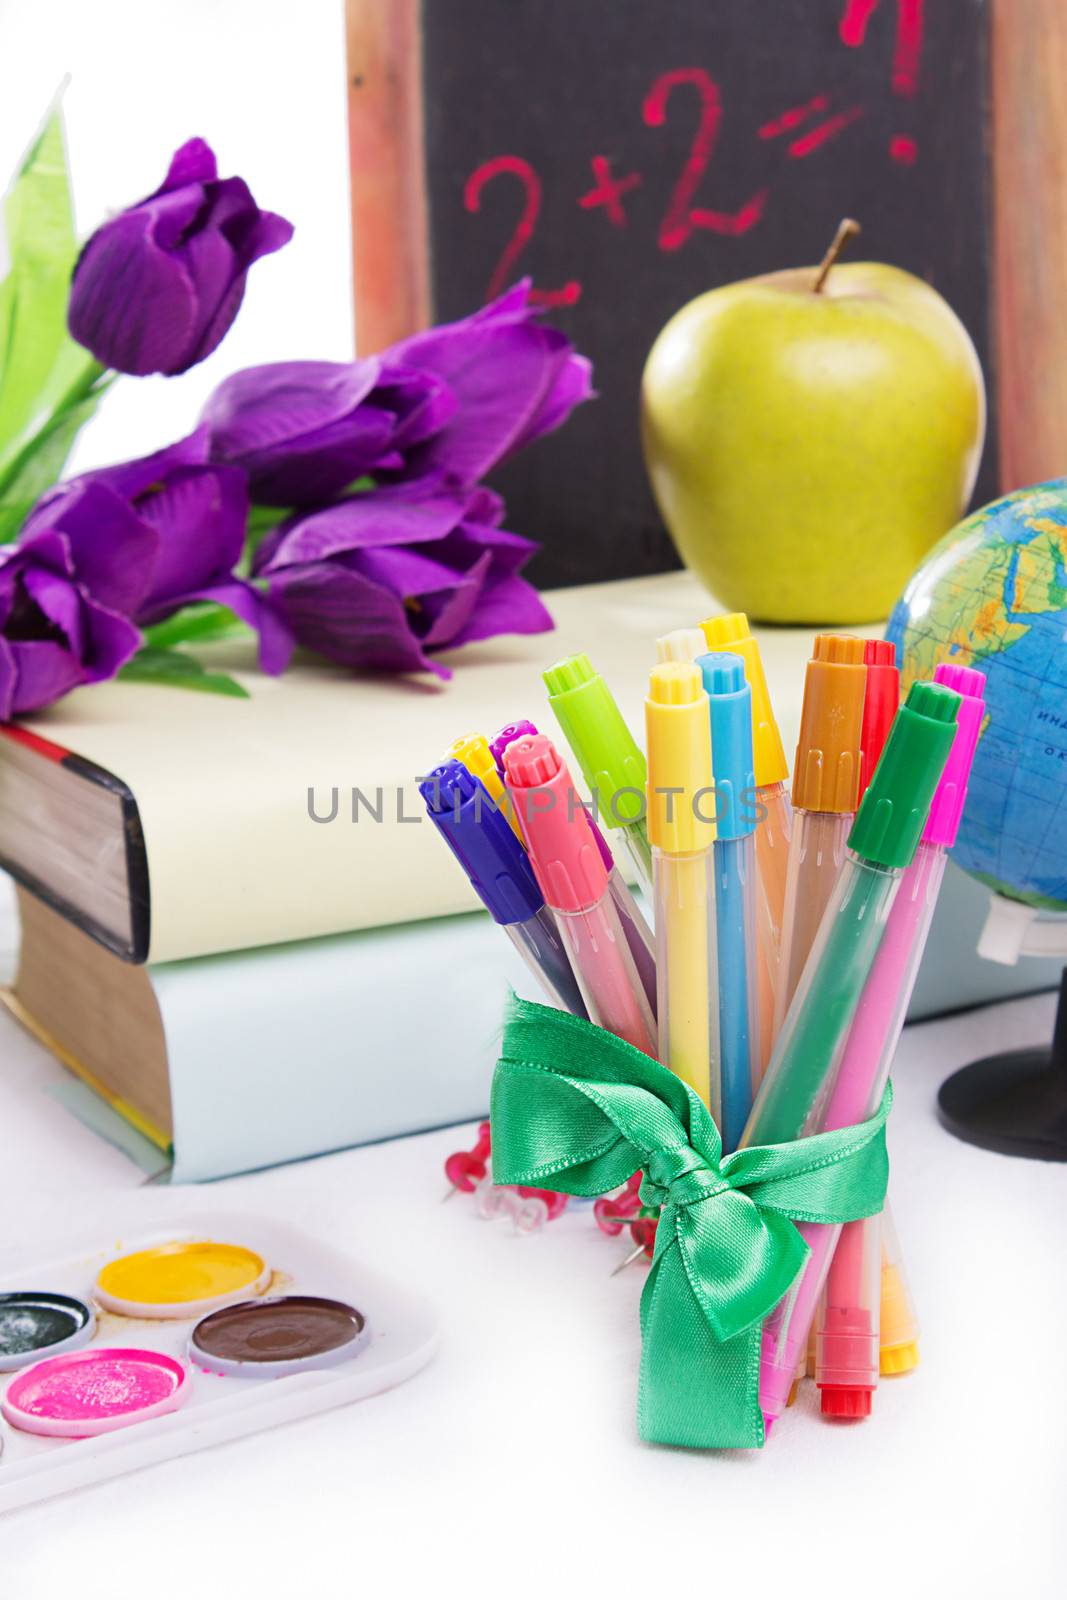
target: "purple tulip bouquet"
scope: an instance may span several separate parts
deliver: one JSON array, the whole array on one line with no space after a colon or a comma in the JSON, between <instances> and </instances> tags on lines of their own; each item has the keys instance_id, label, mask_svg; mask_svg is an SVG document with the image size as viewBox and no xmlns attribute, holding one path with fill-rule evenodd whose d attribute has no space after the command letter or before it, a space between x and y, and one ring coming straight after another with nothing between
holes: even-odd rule
<instances>
[{"instance_id":1,"label":"purple tulip bouquet","mask_svg":"<svg viewBox=\"0 0 1067 1600\"><path fill-rule=\"evenodd\" d=\"M502 527L504 503L481 481L501 460L561 424L591 393L589 363L532 311L524 283L465 320L421 333L373 357L348 362L290 361L242 370L221 382L188 436L145 458L57 482L74 439L117 373L180 375L216 350L237 315L251 266L288 243L294 230L284 218L260 209L242 178L219 179L214 153L198 138L178 150L158 191L104 223L76 252L61 125L55 110L16 176L5 210L10 271L0 288L0 326L7 334L0 379L0 720L37 710L78 685L120 676L234 694L246 692L224 674L206 671L181 647L251 628L264 672L282 672L297 644L349 669L449 674L434 653L496 634L546 631L552 619L520 572L536 546Z\"/></svg>"}]
</instances>

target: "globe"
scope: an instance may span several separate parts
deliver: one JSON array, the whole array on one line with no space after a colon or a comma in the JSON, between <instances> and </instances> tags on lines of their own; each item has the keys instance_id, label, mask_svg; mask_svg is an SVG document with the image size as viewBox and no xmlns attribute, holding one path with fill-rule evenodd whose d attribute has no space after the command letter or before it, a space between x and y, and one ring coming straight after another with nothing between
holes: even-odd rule
<instances>
[{"instance_id":1,"label":"globe","mask_svg":"<svg viewBox=\"0 0 1067 1600\"><path fill-rule=\"evenodd\" d=\"M1008 494L963 521L937 545L909 583L890 620L887 635L896 645L904 693L915 678L929 678L938 663L952 660L987 674L987 717L977 749L965 811L953 858L971 875L1003 896L1043 909L1067 911L1067 477Z\"/></svg>"}]
</instances>

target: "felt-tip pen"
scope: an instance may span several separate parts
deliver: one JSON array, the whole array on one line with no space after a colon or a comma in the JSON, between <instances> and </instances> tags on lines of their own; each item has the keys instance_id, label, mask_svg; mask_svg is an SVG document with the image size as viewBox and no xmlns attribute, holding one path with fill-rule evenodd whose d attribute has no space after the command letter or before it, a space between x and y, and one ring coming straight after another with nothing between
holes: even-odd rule
<instances>
[{"instance_id":1,"label":"felt-tip pen","mask_svg":"<svg viewBox=\"0 0 1067 1600\"><path fill-rule=\"evenodd\" d=\"M700 624L707 652L734 654L741 660L752 697L752 738L757 820L755 843L757 879L756 923L757 927L760 1046L759 1077L764 1073L774 1040L776 998L780 982L782 931L793 811L786 781L788 769L781 735L775 718L758 641L751 632L746 614L733 612L706 619Z\"/></svg>"},{"instance_id":2,"label":"felt-tip pen","mask_svg":"<svg viewBox=\"0 0 1067 1600\"><path fill-rule=\"evenodd\" d=\"M915 683L897 715L882 756L849 835L845 859L786 1018L742 1141L743 1145L783 1143L822 1130L849 1030L877 955L905 867L909 866L919 843L935 789L954 741L959 695L941 685ZM839 1228L803 1222L796 1224L811 1253L795 1285L764 1324L760 1376L760 1405L768 1422L781 1414L808 1336ZM875 1082L879 1062L867 1063L865 1116L873 1113L885 1083Z\"/></svg>"},{"instance_id":3,"label":"felt-tip pen","mask_svg":"<svg viewBox=\"0 0 1067 1600\"><path fill-rule=\"evenodd\" d=\"M669 661L651 669L646 709L649 786L649 836L653 847L660 1059L701 1097L721 1129L721 1107L719 1103L718 1027L713 876L714 812L712 802L711 735L708 698L698 668L692 663Z\"/></svg>"},{"instance_id":4,"label":"felt-tip pen","mask_svg":"<svg viewBox=\"0 0 1067 1600\"><path fill-rule=\"evenodd\" d=\"M710 704L712 766L715 797L714 886L718 980L720 1128L725 1153L735 1149L745 1126L761 1076L757 988L755 814L751 697L742 661L728 653L704 653L696 660Z\"/></svg>"},{"instance_id":5,"label":"felt-tip pen","mask_svg":"<svg viewBox=\"0 0 1067 1600\"><path fill-rule=\"evenodd\" d=\"M503 753L507 782L537 881L556 919L591 1020L653 1057L656 1053L654 1024L651 1011L608 887L608 873L590 827L589 819L568 771L551 741L543 735L526 736L511 743Z\"/></svg>"},{"instance_id":6,"label":"felt-tip pen","mask_svg":"<svg viewBox=\"0 0 1067 1600\"><path fill-rule=\"evenodd\" d=\"M590 826L608 874L609 891L617 909L624 934L654 1015L656 1006L656 965L654 941L651 931L614 859L613 854L595 818L587 808ZM509 745L524 736L536 736L540 731L529 719L520 719L503 727L489 742L499 773L504 776L504 754Z\"/></svg>"},{"instance_id":7,"label":"felt-tip pen","mask_svg":"<svg viewBox=\"0 0 1067 1600\"><path fill-rule=\"evenodd\" d=\"M847 635L819 634L806 670L801 724L792 781L793 822L789 853L775 1021L776 1035L781 1028L845 858L845 848L857 803L862 719L866 673L863 640Z\"/></svg>"},{"instance_id":8,"label":"felt-tip pen","mask_svg":"<svg viewBox=\"0 0 1067 1600\"><path fill-rule=\"evenodd\" d=\"M647 768L644 756L637 745L604 678L593 667L586 653L566 657L542 673L550 704L589 787L598 819L612 829L620 829L636 869L639 883L652 901L652 862L645 817Z\"/></svg>"},{"instance_id":9,"label":"felt-tip pen","mask_svg":"<svg viewBox=\"0 0 1067 1600\"><path fill-rule=\"evenodd\" d=\"M871 1097L883 1087L903 1028L942 883L949 850L955 841L963 811L970 771L984 715L984 674L956 663L937 666L933 682L960 695L955 737L930 807L923 834L894 901L881 944L850 1029L824 1119L825 1128L845 1127L872 1113ZM883 1262L878 1218L846 1224L837 1242L818 1319L816 1374L824 1414L842 1417L867 1416L880 1370L880 1305ZM899 1371L911 1362L906 1349L892 1364ZM898 1342L914 1346L915 1337Z\"/></svg>"},{"instance_id":10,"label":"felt-tip pen","mask_svg":"<svg viewBox=\"0 0 1067 1600\"><path fill-rule=\"evenodd\" d=\"M526 852L481 782L457 759L449 759L434 769L418 784L429 815L495 922L501 926L553 1005L585 1018L586 1008L557 927L532 870Z\"/></svg>"}]
</instances>

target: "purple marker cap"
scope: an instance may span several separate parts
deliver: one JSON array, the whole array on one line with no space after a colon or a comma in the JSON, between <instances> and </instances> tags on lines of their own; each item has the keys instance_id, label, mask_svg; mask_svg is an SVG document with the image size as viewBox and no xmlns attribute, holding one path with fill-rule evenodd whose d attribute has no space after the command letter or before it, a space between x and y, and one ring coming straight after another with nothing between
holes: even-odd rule
<instances>
[{"instance_id":1,"label":"purple marker cap","mask_svg":"<svg viewBox=\"0 0 1067 1600\"><path fill-rule=\"evenodd\" d=\"M957 731L941 778L935 791L923 837L925 842L951 848L956 840L966 800L968 780L985 712L984 695L986 676L976 669L953 663L941 663L935 668L934 682L954 691L961 696L957 717Z\"/></svg>"},{"instance_id":2,"label":"purple marker cap","mask_svg":"<svg viewBox=\"0 0 1067 1600\"><path fill-rule=\"evenodd\" d=\"M498 772L502 779L506 776L503 761L504 752L509 744L521 737L536 735L539 731L533 723L526 719L520 719L501 728L489 742L489 748L493 756Z\"/></svg>"},{"instance_id":3,"label":"purple marker cap","mask_svg":"<svg viewBox=\"0 0 1067 1600\"><path fill-rule=\"evenodd\" d=\"M495 804L482 783L458 760L450 759L434 769L418 784L431 818L463 868L487 910L498 924L505 925L526 921L537 914L544 905L544 898L536 880L526 852L516 837L502 809Z\"/></svg>"}]
</instances>

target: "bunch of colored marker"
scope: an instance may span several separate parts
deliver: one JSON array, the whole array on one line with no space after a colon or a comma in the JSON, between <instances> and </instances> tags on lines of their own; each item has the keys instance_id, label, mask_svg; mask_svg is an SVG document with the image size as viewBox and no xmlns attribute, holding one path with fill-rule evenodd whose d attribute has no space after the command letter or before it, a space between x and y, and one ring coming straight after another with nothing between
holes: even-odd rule
<instances>
[{"instance_id":1,"label":"bunch of colored marker","mask_svg":"<svg viewBox=\"0 0 1067 1600\"><path fill-rule=\"evenodd\" d=\"M951 663L938 667L933 683L914 683L902 707L892 645L843 635L818 635L807 670L790 805L785 759L756 642L743 615L720 616L659 639L646 702L647 764L604 681L582 654L544 672L551 705L589 787L593 805L584 807L555 745L528 722L513 723L492 739L461 739L421 786L428 810L492 915L508 932L553 1003L615 1033L675 1071L709 1105L725 1149L782 1142L863 1121L879 1107L926 941L949 847L955 840L983 712L983 674ZM759 1399L768 1425L780 1415L809 1360L809 1335L825 1415L866 1417L880 1372L907 1372L918 1360L917 1329L888 1212L842 1227L798 1223L810 1251L805 1269L764 1327ZM615 864L599 822L621 835L654 912L654 938Z\"/></svg>"}]
</instances>

